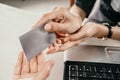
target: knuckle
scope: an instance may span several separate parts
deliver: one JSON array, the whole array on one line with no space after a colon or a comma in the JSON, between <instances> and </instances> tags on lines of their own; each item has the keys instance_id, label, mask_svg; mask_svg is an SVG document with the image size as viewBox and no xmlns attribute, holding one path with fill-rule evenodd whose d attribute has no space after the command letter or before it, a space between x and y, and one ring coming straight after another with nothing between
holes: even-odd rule
<instances>
[{"instance_id":1,"label":"knuckle","mask_svg":"<svg viewBox=\"0 0 120 80\"><path fill-rule=\"evenodd\" d=\"M56 27L55 28L53 24L48 24L51 26L50 30L53 31L57 28Z\"/></svg>"}]
</instances>

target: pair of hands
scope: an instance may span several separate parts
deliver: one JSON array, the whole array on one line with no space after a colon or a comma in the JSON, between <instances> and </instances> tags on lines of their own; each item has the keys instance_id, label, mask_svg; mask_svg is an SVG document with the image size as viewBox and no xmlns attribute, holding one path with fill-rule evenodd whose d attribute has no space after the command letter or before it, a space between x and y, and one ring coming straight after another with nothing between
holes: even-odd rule
<instances>
[{"instance_id":1,"label":"pair of hands","mask_svg":"<svg viewBox=\"0 0 120 80\"><path fill-rule=\"evenodd\" d=\"M33 78L33 80L45 80L47 78L50 72L50 70L51 70L54 64L54 61L51 60L47 61L45 60L45 56L43 54L40 54L31 60L31 61L27 61L27 60L23 51L19 53L19 56L15 67L15 71L14 71L13 80L19 80L19 79L29 78L32 77ZM47 31L48 30L48 31L55 31L56 32L56 35L58 39L56 41L55 43L53 43L53 45L49 46L49 50L48 53L52 53L57 51L64 50L64 47L66 48L66 46L70 43L62 44L62 42L61 39L58 38L62 38L63 37L64 38L65 36L64 35L67 32L68 33L69 32L70 33L74 32L75 30L79 29L79 26L76 25L77 27L75 28L75 30L73 30L71 27L68 31L66 27L64 27L64 24L63 25L62 29L61 29L61 25L59 26L59 24L64 22L64 23L67 22L67 24L66 25L69 24L70 21L72 22L71 25L74 26L74 24L73 23L77 21L75 21L73 20L73 21L71 21L72 20L72 17L75 17L68 12L66 13L65 14L62 12L58 10L58 11L56 10L53 12L46 14L41 18L41 20L35 25L35 27L32 28L35 28L38 25L42 24L43 23L50 19L54 20L55 22L51 22L47 24L47 23L45 27L47 27L47 28L45 29ZM50 30L48 29L48 26L50 25L50 28L52 24L54 25L52 27L54 26L54 28L53 29L51 29ZM65 16L66 15L66 16L68 19L65 20L63 21L63 19ZM58 46L58 44L62 44L62 47L61 48ZM67 21L69 19L69 16L71 16L70 20L68 22ZM60 12L60 15L57 16L57 13L59 13ZM65 9L63 11L67 11ZM80 19L76 17L77 19ZM61 34L62 32L63 34ZM69 28L69 25L68 25ZM66 29L63 28L66 28ZM49 15L49 14L51 14ZM56 27L57 26L57 28ZM58 27L60 27L58 28ZM54 13L54 14L53 14ZM63 17L64 16L64 17ZM74 21L74 22L73 21ZM79 22L78 22L79 23ZM73 24L73 25L72 25ZM60 29L61 29L61 30ZM65 31L64 31L65 30ZM59 34L60 34L60 35ZM63 49L62 49L63 48Z\"/></svg>"},{"instance_id":2,"label":"pair of hands","mask_svg":"<svg viewBox=\"0 0 120 80\"><path fill-rule=\"evenodd\" d=\"M51 22L47 23L44 27L45 30L49 32L55 32L56 34L57 39L56 42L49 46L49 50L48 53L52 53L60 51L63 51L72 47L76 45L78 45L85 40L90 37L106 37L108 33L108 29L105 27L101 25L91 22L89 22L83 26L81 26L82 20L80 16L76 16L70 13L68 9L62 8L58 8L53 11L44 15L33 28L34 28L45 22L49 20L54 20ZM41 54L32 59L30 62L28 62L23 52L20 52L20 53L17 64L16 65L14 75L14 80L17 80L21 78L32 77L33 77L33 80L45 80L48 76L52 67L53 67L54 63L55 62L51 60L49 61L45 61L44 55ZM58 45L61 44L61 46Z\"/></svg>"},{"instance_id":3,"label":"pair of hands","mask_svg":"<svg viewBox=\"0 0 120 80\"><path fill-rule=\"evenodd\" d=\"M45 30L49 32L55 32L56 34L57 39L55 43L49 47L49 49L48 53L52 53L60 51L63 51L68 49L76 45L78 45L85 40L90 37L106 37L108 33L108 29L105 26L91 22L86 23L84 26L81 26L82 22L82 20L81 16L76 16L69 12L69 10L64 8L58 8L53 11L44 15L43 16L38 22L35 26L39 25L47 21L48 20L54 20L51 22L47 23L44 27ZM60 44L61 44L61 46L57 46Z\"/></svg>"},{"instance_id":4,"label":"pair of hands","mask_svg":"<svg viewBox=\"0 0 120 80\"><path fill-rule=\"evenodd\" d=\"M38 56L34 57L31 61L27 61L26 57L25 56L23 51L22 50L19 54L19 56L16 64L14 73L13 78L13 80L17 80L27 78L32 78L32 80L45 80L49 75L50 71L54 65L54 61L50 60L48 61L45 60L45 56L44 55L40 53Z\"/></svg>"}]
</instances>

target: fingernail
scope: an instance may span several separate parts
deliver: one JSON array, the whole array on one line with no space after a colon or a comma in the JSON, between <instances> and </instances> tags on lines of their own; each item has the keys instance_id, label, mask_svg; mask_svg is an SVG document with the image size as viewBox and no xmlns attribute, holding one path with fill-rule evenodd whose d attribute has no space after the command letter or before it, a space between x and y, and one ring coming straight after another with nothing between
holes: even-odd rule
<instances>
[{"instance_id":1,"label":"fingernail","mask_svg":"<svg viewBox=\"0 0 120 80\"><path fill-rule=\"evenodd\" d=\"M51 26L48 24L46 24L44 29L47 31L50 31L51 30Z\"/></svg>"}]
</instances>

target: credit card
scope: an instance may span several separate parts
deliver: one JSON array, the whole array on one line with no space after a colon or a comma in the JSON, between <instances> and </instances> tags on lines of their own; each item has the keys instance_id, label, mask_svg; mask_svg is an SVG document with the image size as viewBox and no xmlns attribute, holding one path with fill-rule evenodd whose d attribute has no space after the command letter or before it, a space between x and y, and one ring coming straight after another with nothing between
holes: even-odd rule
<instances>
[{"instance_id":1,"label":"credit card","mask_svg":"<svg viewBox=\"0 0 120 80\"><path fill-rule=\"evenodd\" d=\"M44 29L44 25L50 21L48 21L43 24L28 32L19 37L22 47L28 60L30 60L36 56L50 45L56 41L56 38L55 33L51 32L46 32Z\"/></svg>"}]
</instances>

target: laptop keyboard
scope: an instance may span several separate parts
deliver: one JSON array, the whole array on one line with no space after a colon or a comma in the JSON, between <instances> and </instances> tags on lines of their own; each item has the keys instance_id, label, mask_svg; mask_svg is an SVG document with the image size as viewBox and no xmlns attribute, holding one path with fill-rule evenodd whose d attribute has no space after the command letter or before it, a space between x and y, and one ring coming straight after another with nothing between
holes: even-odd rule
<instances>
[{"instance_id":1,"label":"laptop keyboard","mask_svg":"<svg viewBox=\"0 0 120 80\"><path fill-rule=\"evenodd\" d=\"M65 62L64 71L64 80L120 80L120 64L113 64L105 63L89 62L83 62L71 61L67 61Z\"/></svg>"}]
</instances>

